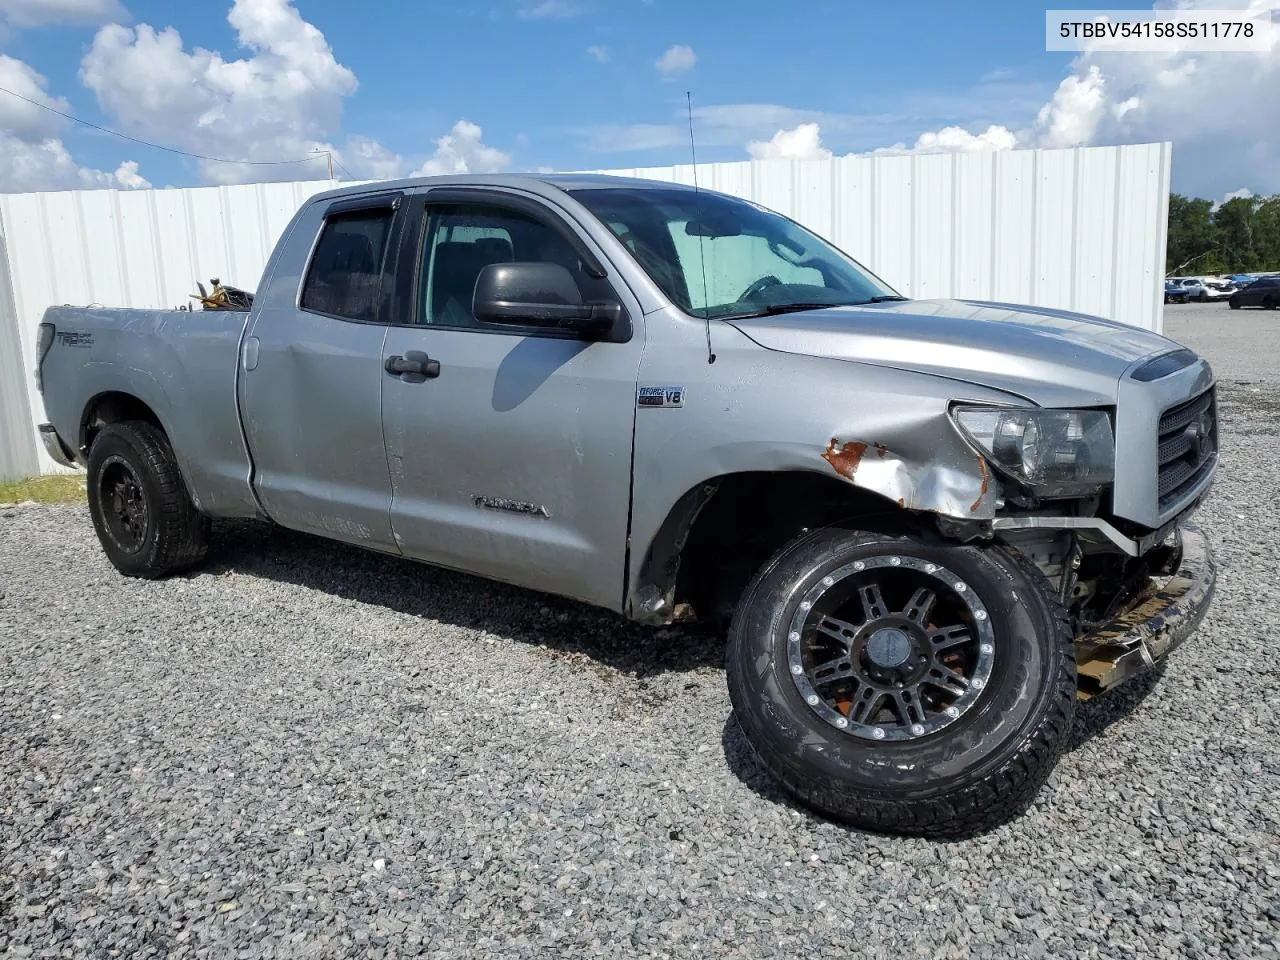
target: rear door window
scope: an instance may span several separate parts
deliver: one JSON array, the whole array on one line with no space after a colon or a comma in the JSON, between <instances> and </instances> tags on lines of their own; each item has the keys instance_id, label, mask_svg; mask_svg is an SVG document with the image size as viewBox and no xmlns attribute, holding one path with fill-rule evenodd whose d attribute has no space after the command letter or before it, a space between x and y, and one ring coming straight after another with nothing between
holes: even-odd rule
<instances>
[{"instance_id":1,"label":"rear door window","mask_svg":"<svg viewBox=\"0 0 1280 960\"><path fill-rule=\"evenodd\" d=\"M383 266L394 211L389 207L328 216L323 227L303 287L301 299L302 309L351 320L374 322L378 320L381 302Z\"/></svg>"}]
</instances>

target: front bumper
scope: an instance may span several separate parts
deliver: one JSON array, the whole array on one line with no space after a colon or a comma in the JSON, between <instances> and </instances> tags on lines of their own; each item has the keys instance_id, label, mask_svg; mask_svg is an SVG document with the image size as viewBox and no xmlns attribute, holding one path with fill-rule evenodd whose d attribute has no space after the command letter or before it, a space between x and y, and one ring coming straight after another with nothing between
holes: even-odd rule
<instances>
[{"instance_id":1,"label":"front bumper","mask_svg":"<svg viewBox=\"0 0 1280 960\"><path fill-rule=\"evenodd\" d=\"M1181 559L1176 572L1170 576L1152 580L1151 586L1140 594L1129 609L1095 632L1077 639L1076 652L1079 698L1086 699L1113 688L1128 679L1153 667L1184 641L1196 630L1208 609L1216 584L1216 568L1207 537L1194 523L1181 523L1178 528L1181 544Z\"/></svg>"}]
</instances>

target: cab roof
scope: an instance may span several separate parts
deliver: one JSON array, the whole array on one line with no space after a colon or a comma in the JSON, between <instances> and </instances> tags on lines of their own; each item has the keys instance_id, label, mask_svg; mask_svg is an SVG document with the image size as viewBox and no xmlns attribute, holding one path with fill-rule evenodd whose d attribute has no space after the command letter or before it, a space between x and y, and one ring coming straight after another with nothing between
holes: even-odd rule
<instances>
[{"instance_id":1,"label":"cab roof","mask_svg":"<svg viewBox=\"0 0 1280 960\"><path fill-rule=\"evenodd\" d=\"M692 186L667 181L589 173L538 173L534 174L468 174L404 178L376 181L365 181L324 191L316 195L312 200L328 200L368 193L436 186L510 187L546 195L549 187L566 192L574 190L616 188L636 189L693 190Z\"/></svg>"}]
</instances>

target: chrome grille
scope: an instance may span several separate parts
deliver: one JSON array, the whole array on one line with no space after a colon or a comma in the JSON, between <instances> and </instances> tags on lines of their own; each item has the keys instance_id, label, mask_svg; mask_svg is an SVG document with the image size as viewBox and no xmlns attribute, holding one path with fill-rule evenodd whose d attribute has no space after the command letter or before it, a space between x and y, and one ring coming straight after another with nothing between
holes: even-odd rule
<instances>
[{"instance_id":1,"label":"chrome grille","mask_svg":"<svg viewBox=\"0 0 1280 960\"><path fill-rule=\"evenodd\" d=\"M1216 459L1218 440L1214 392L1211 388L1195 398L1166 410L1159 420L1158 463L1158 501L1161 514L1172 507L1189 492L1194 489L1212 468Z\"/></svg>"}]
</instances>

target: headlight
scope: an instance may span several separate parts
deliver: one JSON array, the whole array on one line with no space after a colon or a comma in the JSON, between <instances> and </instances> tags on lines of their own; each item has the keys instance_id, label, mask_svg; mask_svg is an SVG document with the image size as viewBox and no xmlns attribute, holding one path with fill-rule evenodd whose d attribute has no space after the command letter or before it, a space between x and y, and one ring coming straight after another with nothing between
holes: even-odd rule
<instances>
[{"instance_id":1,"label":"headlight","mask_svg":"<svg viewBox=\"0 0 1280 960\"><path fill-rule=\"evenodd\" d=\"M1096 492L1114 479L1114 439L1110 419L1105 411L959 406L952 409L952 417L964 434L986 453L995 467L1031 488L1041 497L1079 496Z\"/></svg>"}]
</instances>

